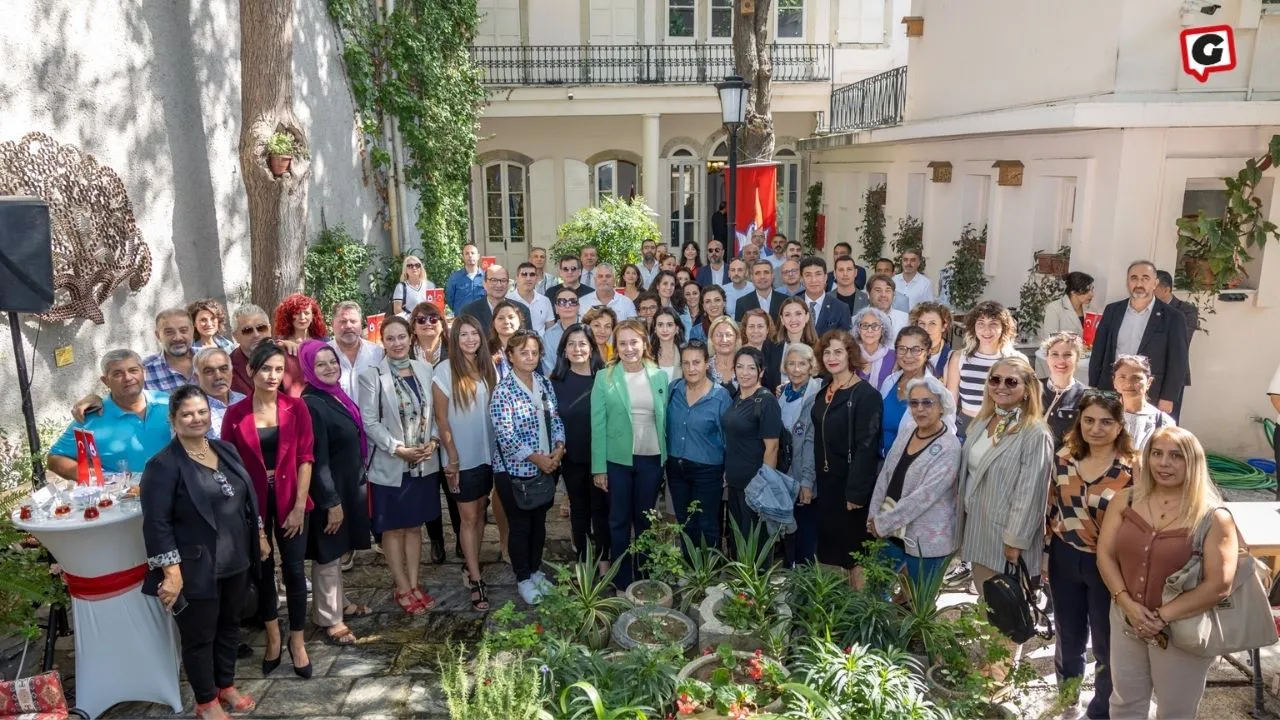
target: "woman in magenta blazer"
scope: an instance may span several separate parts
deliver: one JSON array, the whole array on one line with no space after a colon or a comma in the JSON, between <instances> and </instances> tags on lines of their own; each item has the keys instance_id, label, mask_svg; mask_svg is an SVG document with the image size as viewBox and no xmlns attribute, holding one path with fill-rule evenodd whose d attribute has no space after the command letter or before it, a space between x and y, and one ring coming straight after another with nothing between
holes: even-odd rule
<instances>
[{"instance_id":1,"label":"woman in magenta blazer","mask_svg":"<svg viewBox=\"0 0 1280 720\"><path fill-rule=\"evenodd\" d=\"M263 662L264 677L281 664L282 646L278 617L278 598L275 580L275 556L278 551L285 585L290 631L288 647L296 675L310 679L313 670L304 644L307 602L304 562L307 543L307 516L313 506L309 496L313 458L312 418L305 402L279 391L285 372L286 354L278 345L266 340L255 348L248 362L254 389L250 396L226 409L221 438L236 447L254 484L259 510L273 552L261 564L261 571L256 579L260 616L266 623L267 642Z\"/></svg>"}]
</instances>

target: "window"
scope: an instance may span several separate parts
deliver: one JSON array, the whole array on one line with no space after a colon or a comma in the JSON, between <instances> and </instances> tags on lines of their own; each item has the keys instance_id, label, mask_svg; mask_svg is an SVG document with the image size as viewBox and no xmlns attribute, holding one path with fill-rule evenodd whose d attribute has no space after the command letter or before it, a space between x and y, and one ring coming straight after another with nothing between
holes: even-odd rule
<instances>
[{"instance_id":1,"label":"window","mask_svg":"<svg viewBox=\"0 0 1280 720\"><path fill-rule=\"evenodd\" d=\"M1077 180L1073 177L1061 178L1059 190L1059 204L1057 216L1057 247L1070 246L1073 237L1076 215Z\"/></svg>"},{"instance_id":2,"label":"window","mask_svg":"<svg viewBox=\"0 0 1280 720\"><path fill-rule=\"evenodd\" d=\"M526 169L517 163L502 161L485 166L484 173L486 227L488 242L493 243L525 243L527 219L525 198L527 189Z\"/></svg>"},{"instance_id":3,"label":"window","mask_svg":"<svg viewBox=\"0 0 1280 720\"><path fill-rule=\"evenodd\" d=\"M710 39L732 39L733 9L733 0L711 0L710 11Z\"/></svg>"},{"instance_id":4,"label":"window","mask_svg":"<svg viewBox=\"0 0 1280 720\"><path fill-rule=\"evenodd\" d=\"M673 248L681 246L686 241L698 241L697 222L700 197L698 176L702 166L688 149L678 149L671 155L669 183L670 195L670 244Z\"/></svg>"},{"instance_id":5,"label":"window","mask_svg":"<svg viewBox=\"0 0 1280 720\"><path fill-rule=\"evenodd\" d=\"M671 38L682 38L693 39L695 35L695 0L668 0L667 8L668 26L667 36Z\"/></svg>"},{"instance_id":6,"label":"window","mask_svg":"<svg viewBox=\"0 0 1280 720\"><path fill-rule=\"evenodd\" d=\"M838 0L836 37L836 41L841 44L883 44L887 42L887 0Z\"/></svg>"},{"instance_id":7,"label":"window","mask_svg":"<svg viewBox=\"0 0 1280 720\"><path fill-rule=\"evenodd\" d=\"M635 164L622 160L609 160L598 163L593 170L594 201L597 206L603 197L611 197L627 199L633 199L637 193L638 175L638 170Z\"/></svg>"},{"instance_id":8,"label":"window","mask_svg":"<svg viewBox=\"0 0 1280 720\"><path fill-rule=\"evenodd\" d=\"M924 199L926 184L925 173L912 173L908 175L907 192L907 202L906 215L921 221L924 216Z\"/></svg>"},{"instance_id":9,"label":"window","mask_svg":"<svg viewBox=\"0 0 1280 720\"><path fill-rule=\"evenodd\" d=\"M777 25L776 38L781 39L802 39L804 35L804 0L778 0L777 9Z\"/></svg>"},{"instance_id":10,"label":"window","mask_svg":"<svg viewBox=\"0 0 1280 720\"><path fill-rule=\"evenodd\" d=\"M779 163L776 184L777 230L786 235L788 239L799 239L798 230L800 208L799 199L799 177L800 165L794 150L785 149L775 152L775 159Z\"/></svg>"}]
</instances>

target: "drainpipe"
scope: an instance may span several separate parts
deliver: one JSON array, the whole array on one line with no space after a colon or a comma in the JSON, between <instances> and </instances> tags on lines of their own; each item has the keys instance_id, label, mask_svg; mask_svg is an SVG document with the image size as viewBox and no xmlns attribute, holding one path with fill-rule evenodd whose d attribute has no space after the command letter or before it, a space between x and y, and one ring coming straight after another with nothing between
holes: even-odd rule
<instances>
[{"instance_id":1,"label":"drainpipe","mask_svg":"<svg viewBox=\"0 0 1280 720\"><path fill-rule=\"evenodd\" d=\"M411 245L407 213L407 203L404 174L404 162L402 137L398 128L398 120L393 116L391 120L391 136L393 163L395 174L395 191L397 195L396 212L396 221L400 226L400 232L406 246ZM388 16L395 11L395 0L386 0ZM393 246L393 255L399 253L399 247Z\"/></svg>"},{"instance_id":2,"label":"drainpipe","mask_svg":"<svg viewBox=\"0 0 1280 720\"><path fill-rule=\"evenodd\" d=\"M390 233L390 249L393 256L399 254L399 222L398 193L396 187L396 154L394 149L392 127L393 117L383 122L382 135L383 142L386 147L391 148L391 164L387 174L387 198ZM378 0L375 4L375 16L378 23L383 23L385 19L383 0Z\"/></svg>"}]
</instances>

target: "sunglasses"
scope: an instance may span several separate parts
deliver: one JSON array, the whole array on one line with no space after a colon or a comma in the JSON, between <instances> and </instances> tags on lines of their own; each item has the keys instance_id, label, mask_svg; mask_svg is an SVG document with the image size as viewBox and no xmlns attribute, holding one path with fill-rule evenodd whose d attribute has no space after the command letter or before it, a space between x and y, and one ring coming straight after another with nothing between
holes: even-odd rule
<instances>
[{"instance_id":1,"label":"sunglasses","mask_svg":"<svg viewBox=\"0 0 1280 720\"><path fill-rule=\"evenodd\" d=\"M561 272L570 273L579 272L581 268L575 267L561 267Z\"/></svg>"},{"instance_id":2,"label":"sunglasses","mask_svg":"<svg viewBox=\"0 0 1280 720\"><path fill-rule=\"evenodd\" d=\"M1085 390L1082 396L1082 399L1099 398L1116 401L1120 401L1121 395L1117 392L1113 391L1090 388Z\"/></svg>"},{"instance_id":3,"label":"sunglasses","mask_svg":"<svg viewBox=\"0 0 1280 720\"><path fill-rule=\"evenodd\" d=\"M579 300L571 298L560 298L555 301L556 305L562 307L572 307L577 306L580 304Z\"/></svg>"},{"instance_id":4,"label":"sunglasses","mask_svg":"<svg viewBox=\"0 0 1280 720\"><path fill-rule=\"evenodd\" d=\"M993 388L999 387L1002 383L1007 389L1012 389L1018 387L1021 383L1021 379L1011 376L1007 377L996 375L991 375L987 380L987 384Z\"/></svg>"},{"instance_id":5,"label":"sunglasses","mask_svg":"<svg viewBox=\"0 0 1280 720\"><path fill-rule=\"evenodd\" d=\"M937 400L927 398L925 399L911 399L907 401L910 408L921 408L928 409L933 407L937 404Z\"/></svg>"},{"instance_id":6,"label":"sunglasses","mask_svg":"<svg viewBox=\"0 0 1280 720\"><path fill-rule=\"evenodd\" d=\"M433 325L439 324L440 320L439 316L433 315L419 315L414 318L415 324L422 325L428 324Z\"/></svg>"},{"instance_id":7,"label":"sunglasses","mask_svg":"<svg viewBox=\"0 0 1280 720\"><path fill-rule=\"evenodd\" d=\"M525 271L518 274L519 277L535 277L537 276L536 272Z\"/></svg>"},{"instance_id":8,"label":"sunglasses","mask_svg":"<svg viewBox=\"0 0 1280 720\"><path fill-rule=\"evenodd\" d=\"M238 332L245 335L253 333L264 334L268 333L270 329L270 325L266 324L261 324L254 326L247 326L240 328Z\"/></svg>"},{"instance_id":9,"label":"sunglasses","mask_svg":"<svg viewBox=\"0 0 1280 720\"><path fill-rule=\"evenodd\" d=\"M419 269L424 266L420 263L407 263L405 267L412 269Z\"/></svg>"}]
</instances>

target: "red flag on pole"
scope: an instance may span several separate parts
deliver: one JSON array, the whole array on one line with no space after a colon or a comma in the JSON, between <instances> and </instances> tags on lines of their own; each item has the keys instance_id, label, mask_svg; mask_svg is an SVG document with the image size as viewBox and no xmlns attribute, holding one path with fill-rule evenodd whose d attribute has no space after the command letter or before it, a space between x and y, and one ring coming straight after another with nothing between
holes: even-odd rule
<instances>
[{"instance_id":1,"label":"red flag on pole","mask_svg":"<svg viewBox=\"0 0 1280 720\"><path fill-rule=\"evenodd\" d=\"M733 254L738 255L746 242L757 232L763 233L761 245L766 245L777 231L776 184L777 163L772 163L737 166L736 191L736 215L734 219L735 231ZM726 167L725 175L727 183L729 171Z\"/></svg>"}]
</instances>

